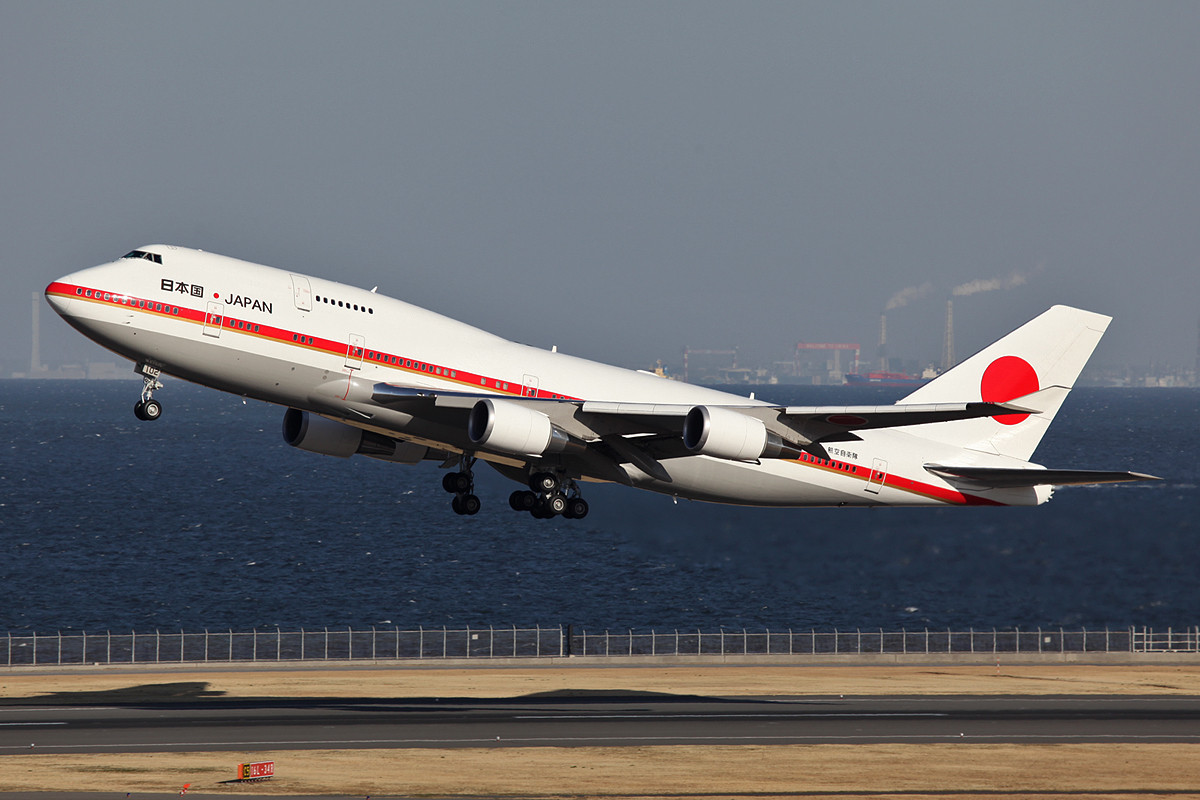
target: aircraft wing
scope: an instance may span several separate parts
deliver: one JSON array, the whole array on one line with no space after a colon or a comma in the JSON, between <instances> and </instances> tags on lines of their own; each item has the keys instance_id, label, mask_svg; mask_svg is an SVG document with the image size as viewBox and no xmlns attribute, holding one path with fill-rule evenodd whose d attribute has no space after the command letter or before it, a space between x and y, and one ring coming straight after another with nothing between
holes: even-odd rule
<instances>
[{"instance_id":1,"label":"aircraft wing","mask_svg":"<svg viewBox=\"0 0 1200 800\"><path fill-rule=\"evenodd\" d=\"M1141 473L1120 471L1007 468L967 466L962 467L928 464L924 468L934 474L953 481L969 483L978 487L1003 488L1025 488L1046 485L1084 485L1123 482L1161 480L1157 477Z\"/></svg>"},{"instance_id":2,"label":"aircraft wing","mask_svg":"<svg viewBox=\"0 0 1200 800\"><path fill-rule=\"evenodd\" d=\"M814 406L726 405L719 407L761 420L769 431L794 444L803 446L836 437L844 439L855 430L899 427L982 417L1036 413L1036 409L1010 403L972 402L875 406ZM681 432L685 418L697 406L585 401L581 408L582 414L608 418L614 427L629 427L628 433ZM623 424L613 424L622 419Z\"/></svg>"},{"instance_id":3,"label":"aircraft wing","mask_svg":"<svg viewBox=\"0 0 1200 800\"><path fill-rule=\"evenodd\" d=\"M871 406L778 406L763 404L700 406L693 404L673 404L513 397L479 392L431 391L380 383L373 386L372 401L382 406L395 408L424 406L428 413L465 412L484 399L522 405L545 415L562 430L583 441L610 440L614 437L641 437L648 434L676 438L683 433L685 420L696 408L718 409L759 420L768 432L795 446L804 447L823 441L854 439L853 431L927 424L937 422L1014 414L1038 413L1036 409L1013 402L997 403L976 402Z\"/></svg>"}]
</instances>

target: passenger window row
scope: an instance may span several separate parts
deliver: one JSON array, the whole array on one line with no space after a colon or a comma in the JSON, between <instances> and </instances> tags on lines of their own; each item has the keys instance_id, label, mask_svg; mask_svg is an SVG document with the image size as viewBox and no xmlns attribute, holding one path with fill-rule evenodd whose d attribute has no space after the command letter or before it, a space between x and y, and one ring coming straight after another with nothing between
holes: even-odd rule
<instances>
[{"instance_id":1,"label":"passenger window row","mask_svg":"<svg viewBox=\"0 0 1200 800\"><path fill-rule=\"evenodd\" d=\"M362 306L339 300L335 300L326 296L315 295L315 301L357 311L373 314L373 308Z\"/></svg>"},{"instance_id":2,"label":"passenger window row","mask_svg":"<svg viewBox=\"0 0 1200 800\"><path fill-rule=\"evenodd\" d=\"M180 314L180 309L171 305L142 300L123 295L118 295L76 287L76 295L85 297L145 309L151 311L176 315Z\"/></svg>"}]
</instances>

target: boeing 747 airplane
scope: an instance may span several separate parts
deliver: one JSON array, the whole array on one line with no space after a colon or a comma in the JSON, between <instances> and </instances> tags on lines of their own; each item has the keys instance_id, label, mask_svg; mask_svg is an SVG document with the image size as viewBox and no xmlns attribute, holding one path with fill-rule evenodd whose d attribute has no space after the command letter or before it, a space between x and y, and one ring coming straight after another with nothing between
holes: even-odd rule
<instances>
[{"instance_id":1,"label":"boeing 747 airplane","mask_svg":"<svg viewBox=\"0 0 1200 800\"><path fill-rule=\"evenodd\" d=\"M479 512L472 469L479 459L526 487L511 493L510 506L542 518L582 518L589 512L578 482L613 482L687 499L752 506L1035 505L1048 500L1055 486L1154 479L1134 472L1049 469L1028 461L1110 321L1109 316L1057 305L891 406L784 407L519 344L408 303L344 284L177 246L149 245L132 251L115 261L69 274L46 287L47 301L69 324L97 343L134 362L145 384L133 412L142 420L156 420L164 411L155 396L164 374L285 407L282 437L294 447L331 456L361 455L408 465L430 459L452 468L441 481L459 515Z\"/></svg>"}]
</instances>

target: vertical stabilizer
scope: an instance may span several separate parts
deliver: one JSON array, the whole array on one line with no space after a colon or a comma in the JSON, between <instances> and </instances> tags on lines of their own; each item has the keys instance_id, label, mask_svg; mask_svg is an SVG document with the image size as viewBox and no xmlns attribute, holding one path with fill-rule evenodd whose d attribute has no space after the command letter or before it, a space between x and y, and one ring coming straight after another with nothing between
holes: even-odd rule
<instances>
[{"instance_id":1,"label":"vertical stabilizer","mask_svg":"<svg viewBox=\"0 0 1200 800\"><path fill-rule=\"evenodd\" d=\"M1027 460L1031 457L1046 430L1111 321L1107 316L1062 305L1053 307L904 398L901 404L978 401L999 402L1014 401L1019 405L1037 409L1041 413L938 423L910 428L912 432L941 442Z\"/></svg>"}]
</instances>

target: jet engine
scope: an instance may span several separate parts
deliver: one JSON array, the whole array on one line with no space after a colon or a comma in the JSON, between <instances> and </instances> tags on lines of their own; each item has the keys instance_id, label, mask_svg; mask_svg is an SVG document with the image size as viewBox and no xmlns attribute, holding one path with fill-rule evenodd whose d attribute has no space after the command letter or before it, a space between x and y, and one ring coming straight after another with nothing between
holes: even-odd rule
<instances>
[{"instance_id":1,"label":"jet engine","mask_svg":"<svg viewBox=\"0 0 1200 800\"><path fill-rule=\"evenodd\" d=\"M555 426L546 415L519 403L487 398L478 401L471 410L468 421L468 437L472 443L496 451L513 454L535 456L562 452L574 444L567 434Z\"/></svg>"},{"instance_id":2,"label":"jet engine","mask_svg":"<svg viewBox=\"0 0 1200 800\"><path fill-rule=\"evenodd\" d=\"M402 441L364 430L301 410L289 408L284 414L282 430L285 443L306 451L343 458L356 454L391 462L414 464L426 458L443 458L447 454L433 451L424 446Z\"/></svg>"},{"instance_id":3,"label":"jet engine","mask_svg":"<svg viewBox=\"0 0 1200 800\"><path fill-rule=\"evenodd\" d=\"M760 419L726 408L710 406L696 406L691 409L685 417L683 429L683 443L689 450L700 454L737 461L755 461L761 458L798 458L801 451L767 430L765 425Z\"/></svg>"}]
</instances>

